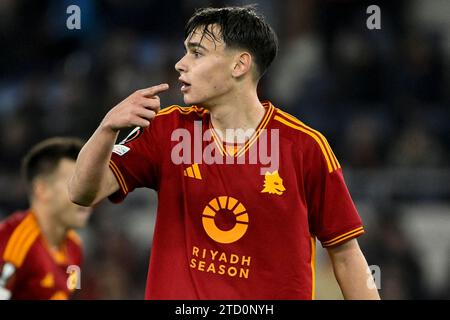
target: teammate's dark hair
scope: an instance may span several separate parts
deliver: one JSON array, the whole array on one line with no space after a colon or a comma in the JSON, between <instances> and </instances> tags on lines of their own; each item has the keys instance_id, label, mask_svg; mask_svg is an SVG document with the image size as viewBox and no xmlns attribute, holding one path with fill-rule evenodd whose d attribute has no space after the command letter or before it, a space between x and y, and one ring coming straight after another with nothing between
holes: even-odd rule
<instances>
[{"instance_id":1,"label":"teammate's dark hair","mask_svg":"<svg viewBox=\"0 0 450 320\"><path fill-rule=\"evenodd\" d=\"M62 159L69 159L76 160L79 153L84 143L79 138L65 137L56 137L44 140L36 145L27 153L22 162L22 173L27 183L29 188L34 179L39 176L47 176L53 173Z\"/></svg>"},{"instance_id":2,"label":"teammate's dark hair","mask_svg":"<svg viewBox=\"0 0 450 320\"><path fill-rule=\"evenodd\" d=\"M274 31L261 15L256 12L254 5L241 7L207 8L197 10L187 23L185 27L185 39L191 36L193 31L200 27L204 35L210 36L213 40L218 41L222 38L226 46L232 48L236 48L248 50L252 56L255 62L258 80L262 76L275 58L278 51L278 40ZM211 25L217 25L220 29L220 34L216 35L211 32Z\"/></svg>"}]
</instances>

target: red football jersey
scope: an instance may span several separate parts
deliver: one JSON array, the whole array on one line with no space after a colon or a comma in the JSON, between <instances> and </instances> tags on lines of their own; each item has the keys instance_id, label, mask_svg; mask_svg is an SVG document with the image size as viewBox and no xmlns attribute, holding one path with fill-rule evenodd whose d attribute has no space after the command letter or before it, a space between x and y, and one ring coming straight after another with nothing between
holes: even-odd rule
<instances>
[{"instance_id":1,"label":"red football jersey","mask_svg":"<svg viewBox=\"0 0 450 320\"><path fill-rule=\"evenodd\" d=\"M258 128L246 143L227 146L213 129L208 110L194 106L186 108L174 106L162 110L146 130L136 128L125 142L114 147L110 165L120 185L120 190L109 197L114 203L123 200L129 192L138 187L149 187L158 191L158 209L147 281L146 299L314 299L314 265L316 236L325 247L340 244L363 233L362 223L345 184L340 165L323 135L307 126L292 116L276 108L269 102L263 102L266 112ZM268 165L267 154L277 163L275 167ZM265 147L266 153L258 151Z\"/></svg>"},{"instance_id":2,"label":"red football jersey","mask_svg":"<svg viewBox=\"0 0 450 320\"><path fill-rule=\"evenodd\" d=\"M42 235L36 218L30 209L29 211L14 213L0 224L0 274L4 276L6 265L11 264L15 271L6 283L6 288L12 292L11 299L24 299L28 300L49 299L68 299L79 281L79 268L82 262L82 252L80 239L74 231L70 231L59 251L52 251Z\"/></svg>"}]
</instances>

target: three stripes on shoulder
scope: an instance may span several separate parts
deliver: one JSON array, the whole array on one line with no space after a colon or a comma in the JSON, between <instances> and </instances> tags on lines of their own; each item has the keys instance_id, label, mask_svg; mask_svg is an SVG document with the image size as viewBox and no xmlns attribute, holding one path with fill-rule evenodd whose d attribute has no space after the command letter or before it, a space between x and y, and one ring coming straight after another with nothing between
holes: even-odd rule
<instances>
[{"instance_id":1,"label":"three stripes on shoulder","mask_svg":"<svg viewBox=\"0 0 450 320\"><path fill-rule=\"evenodd\" d=\"M277 108L277 115L275 115L274 120L282 123L287 126L300 131L312 137L318 144L323 154L326 161L329 173L338 170L341 166L328 143L325 137L319 132L309 127L299 120L291 115Z\"/></svg>"}]
</instances>

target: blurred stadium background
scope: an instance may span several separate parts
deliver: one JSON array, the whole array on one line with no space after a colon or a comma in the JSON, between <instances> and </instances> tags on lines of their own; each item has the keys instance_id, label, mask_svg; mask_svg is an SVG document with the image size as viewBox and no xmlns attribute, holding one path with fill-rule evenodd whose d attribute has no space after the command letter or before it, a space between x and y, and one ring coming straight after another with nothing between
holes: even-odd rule
<instances>
[{"instance_id":1,"label":"blurred stadium background","mask_svg":"<svg viewBox=\"0 0 450 320\"><path fill-rule=\"evenodd\" d=\"M57 135L72 135L88 139L108 110L136 89L164 82L171 84L171 90L161 97L163 105L183 104L174 64L183 55L183 25L197 7L258 3L259 9L273 25L280 38L280 54L260 85L260 96L295 115L327 136L343 168L348 185L366 226L367 233L359 239L370 265L379 265L381 272L381 296L385 299L450 299L450 93L450 0L342 1L286 0L232 1L174 0L161 1L77 0L1 0L0 5L0 219L16 210L27 208L26 194L19 173L20 159L32 145L45 138ZM82 273L82 288L78 293L78 299L143 299L156 204L155 193L148 190L137 190L121 206L105 202L97 206L88 228L81 232L86 248L86 260ZM341 297L324 250L318 254L317 299L337 299ZM73 3L81 8L81 30L66 29L66 8ZM381 7L381 30L368 30L366 7L375 3Z\"/></svg>"}]
</instances>

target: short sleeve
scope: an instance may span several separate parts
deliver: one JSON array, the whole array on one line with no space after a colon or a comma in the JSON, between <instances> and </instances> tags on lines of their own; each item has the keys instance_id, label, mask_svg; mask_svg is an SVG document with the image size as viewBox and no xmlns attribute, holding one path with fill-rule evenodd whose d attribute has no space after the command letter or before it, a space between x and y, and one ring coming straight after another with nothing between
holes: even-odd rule
<instances>
[{"instance_id":1,"label":"short sleeve","mask_svg":"<svg viewBox=\"0 0 450 320\"><path fill-rule=\"evenodd\" d=\"M137 127L120 143L114 146L109 165L118 182L120 187L118 191L108 197L111 201L117 203L123 201L127 194L136 188L145 187L156 189L158 185L159 159L158 141L154 127L154 120L151 125L145 129Z\"/></svg>"},{"instance_id":2,"label":"short sleeve","mask_svg":"<svg viewBox=\"0 0 450 320\"><path fill-rule=\"evenodd\" d=\"M305 165L305 188L310 226L310 232L318 238L321 242L323 247L329 247L341 244L364 233L362 222L346 185L340 165L329 145L325 138L321 136L322 144L316 143L310 146L310 152L304 157Z\"/></svg>"}]
</instances>

